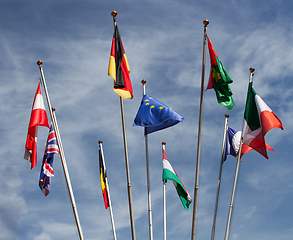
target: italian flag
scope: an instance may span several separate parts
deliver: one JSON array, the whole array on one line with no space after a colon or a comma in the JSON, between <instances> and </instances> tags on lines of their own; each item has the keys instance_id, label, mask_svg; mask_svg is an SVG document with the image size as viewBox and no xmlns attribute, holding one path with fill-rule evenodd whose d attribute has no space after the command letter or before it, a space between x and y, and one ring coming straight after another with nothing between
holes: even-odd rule
<instances>
[{"instance_id":1,"label":"italian flag","mask_svg":"<svg viewBox=\"0 0 293 240\"><path fill-rule=\"evenodd\" d=\"M252 82L250 81L247 95L246 106L244 115L243 132L243 143L249 146L261 154L268 159L268 155L267 155L265 139L264 138L266 133L273 128L279 128L283 130L283 126L281 121L269 107L261 98L255 91L252 86Z\"/></svg>"},{"instance_id":2,"label":"italian flag","mask_svg":"<svg viewBox=\"0 0 293 240\"><path fill-rule=\"evenodd\" d=\"M172 180L180 199L184 207L188 212L189 210L189 206L192 201L192 200L189 194L185 188L183 184L178 176L167 159L165 151L165 145L163 145L163 172L162 177L163 181Z\"/></svg>"}]
</instances>

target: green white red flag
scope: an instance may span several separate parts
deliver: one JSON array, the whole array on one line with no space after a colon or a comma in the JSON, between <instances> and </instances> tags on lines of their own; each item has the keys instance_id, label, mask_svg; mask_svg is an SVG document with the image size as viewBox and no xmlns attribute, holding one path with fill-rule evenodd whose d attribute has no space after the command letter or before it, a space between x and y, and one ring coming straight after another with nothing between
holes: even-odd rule
<instances>
[{"instance_id":1,"label":"green white red flag","mask_svg":"<svg viewBox=\"0 0 293 240\"><path fill-rule=\"evenodd\" d=\"M246 106L244 115L243 132L243 143L254 149L268 159L268 155L267 155L265 139L264 138L266 133L273 128L279 128L283 130L283 126L281 121L269 107L261 98L255 91L252 86L252 82L250 81L247 95Z\"/></svg>"},{"instance_id":2,"label":"green white red flag","mask_svg":"<svg viewBox=\"0 0 293 240\"><path fill-rule=\"evenodd\" d=\"M188 212L189 210L189 206L192 201L192 200L189 194L185 188L185 187L176 173L167 159L165 151L165 145L163 145L163 150L162 148L163 154L163 172L162 177L163 181L172 180L173 182L180 199L184 207Z\"/></svg>"}]
</instances>

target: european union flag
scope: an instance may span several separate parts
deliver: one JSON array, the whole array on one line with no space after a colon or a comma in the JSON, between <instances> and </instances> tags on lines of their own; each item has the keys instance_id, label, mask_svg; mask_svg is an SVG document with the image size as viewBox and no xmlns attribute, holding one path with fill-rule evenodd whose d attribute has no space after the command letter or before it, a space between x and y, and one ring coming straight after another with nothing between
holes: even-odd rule
<instances>
[{"instance_id":1,"label":"european union flag","mask_svg":"<svg viewBox=\"0 0 293 240\"><path fill-rule=\"evenodd\" d=\"M166 105L162 103L148 95L144 95L139 109L137 114L134 120L134 122L133 126L140 126L145 127L145 135L160 130L170 127L178 123L183 121L184 119L183 117L171 109Z\"/></svg>"}]
</instances>

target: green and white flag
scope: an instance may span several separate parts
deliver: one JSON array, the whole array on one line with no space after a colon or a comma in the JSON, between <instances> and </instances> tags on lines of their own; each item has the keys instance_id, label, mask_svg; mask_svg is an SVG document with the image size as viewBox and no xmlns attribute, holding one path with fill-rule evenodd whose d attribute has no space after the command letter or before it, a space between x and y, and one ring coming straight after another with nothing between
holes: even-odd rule
<instances>
[{"instance_id":1,"label":"green and white flag","mask_svg":"<svg viewBox=\"0 0 293 240\"><path fill-rule=\"evenodd\" d=\"M183 184L178 176L167 159L165 152L165 145L163 145L163 150L162 148L163 154L163 169L162 180L167 182L167 180L172 180L180 199L184 207L188 212L189 210L189 206L192 201L192 200L189 194L185 188Z\"/></svg>"}]
</instances>

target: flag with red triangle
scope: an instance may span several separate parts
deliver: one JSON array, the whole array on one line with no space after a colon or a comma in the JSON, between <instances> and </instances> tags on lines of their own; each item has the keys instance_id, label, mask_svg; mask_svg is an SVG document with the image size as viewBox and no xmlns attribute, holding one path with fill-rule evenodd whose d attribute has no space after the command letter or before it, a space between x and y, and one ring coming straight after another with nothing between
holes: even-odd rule
<instances>
[{"instance_id":1,"label":"flag with red triangle","mask_svg":"<svg viewBox=\"0 0 293 240\"><path fill-rule=\"evenodd\" d=\"M211 63L211 67L209 80L207 88L207 90L210 89L214 88L216 95L218 103L224 106L229 110L231 110L232 109L234 105L234 101L232 97L232 92L230 88L229 84L233 82L233 81L223 66L216 53L208 37L207 38L210 57Z\"/></svg>"}]
</instances>

